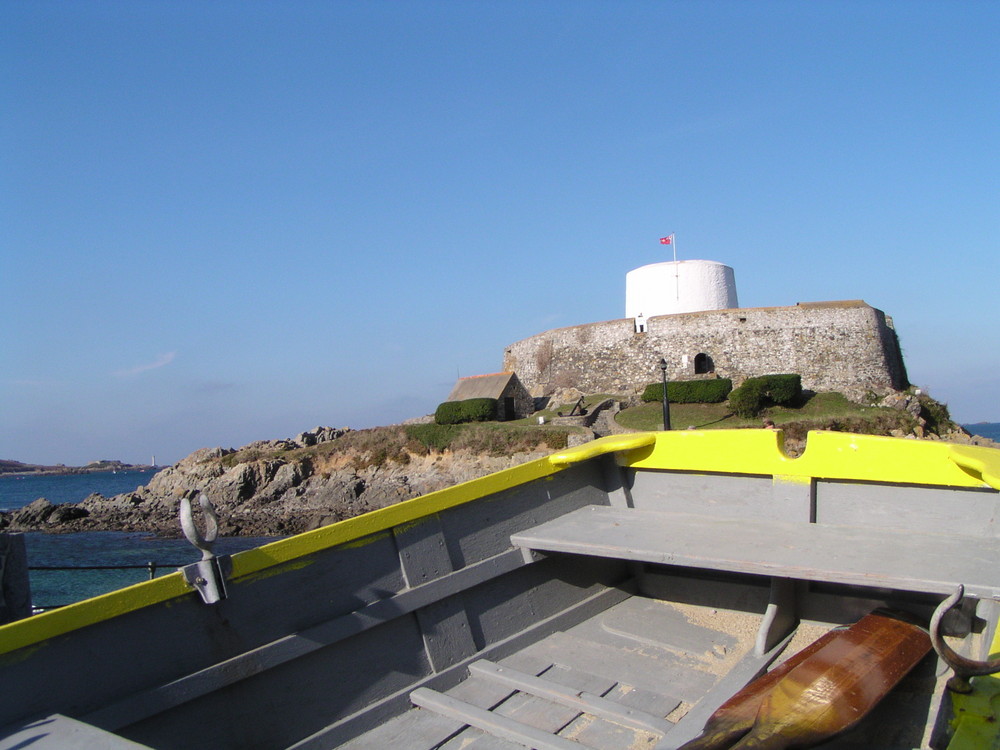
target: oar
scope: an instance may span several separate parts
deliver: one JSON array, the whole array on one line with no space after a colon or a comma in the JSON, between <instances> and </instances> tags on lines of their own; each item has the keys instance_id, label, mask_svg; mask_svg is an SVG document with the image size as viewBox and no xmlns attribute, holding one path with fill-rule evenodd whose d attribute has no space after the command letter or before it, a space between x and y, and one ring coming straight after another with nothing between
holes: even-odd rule
<instances>
[{"instance_id":1,"label":"oar","mask_svg":"<svg viewBox=\"0 0 1000 750\"><path fill-rule=\"evenodd\" d=\"M721 750L732 747L734 742L748 733L755 724L762 706L774 690L790 673L819 652L837 643L853 644L857 642L860 630L868 633L873 623L881 623L884 619L894 623L900 621L884 613L868 615L850 628L830 631L805 648L739 691L725 703L710 717L701 735L682 746L679 750ZM918 633L924 634L918 627L908 625ZM828 662L828 657L816 657ZM832 650L828 656L834 659ZM926 646L920 656L927 652ZM837 654L844 648L837 648ZM758 725L756 732L763 728ZM768 717L768 722L776 724ZM913 664L920 660L918 656ZM773 706L769 711L777 710ZM891 684L884 691L891 689Z\"/></svg>"},{"instance_id":2,"label":"oar","mask_svg":"<svg viewBox=\"0 0 1000 750\"><path fill-rule=\"evenodd\" d=\"M811 747L856 725L930 650L929 635L918 626L884 613L871 613L844 631L789 672L773 686L763 700L752 728L742 739L732 746L732 750L776 750Z\"/></svg>"},{"instance_id":3,"label":"oar","mask_svg":"<svg viewBox=\"0 0 1000 750\"><path fill-rule=\"evenodd\" d=\"M752 681L719 707L710 717L700 735L681 746L678 750L721 750L729 747L734 742L747 733L753 725L762 702L777 682L806 659L839 635L843 630L831 630L805 648L795 654L779 665Z\"/></svg>"}]
</instances>

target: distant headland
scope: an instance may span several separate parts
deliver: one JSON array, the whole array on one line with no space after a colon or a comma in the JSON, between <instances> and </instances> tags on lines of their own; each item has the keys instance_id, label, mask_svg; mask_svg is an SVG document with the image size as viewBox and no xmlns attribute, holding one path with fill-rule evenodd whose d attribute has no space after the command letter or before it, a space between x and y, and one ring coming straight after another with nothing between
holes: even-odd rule
<instances>
[{"instance_id":1,"label":"distant headland","mask_svg":"<svg viewBox=\"0 0 1000 750\"><path fill-rule=\"evenodd\" d=\"M63 464L51 465L42 465L28 464L16 461L0 459L0 476L7 475L58 475L124 471L129 470L147 470L157 467L149 465L135 465L116 460L100 460L91 462L83 466L68 466Z\"/></svg>"}]
</instances>

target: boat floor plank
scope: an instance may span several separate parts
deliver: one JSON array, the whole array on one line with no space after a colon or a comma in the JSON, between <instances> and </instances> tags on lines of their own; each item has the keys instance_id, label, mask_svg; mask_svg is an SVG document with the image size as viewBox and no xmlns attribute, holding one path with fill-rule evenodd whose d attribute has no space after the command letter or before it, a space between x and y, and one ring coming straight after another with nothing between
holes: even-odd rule
<instances>
[{"instance_id":1,"label":"boat floor plank","mask_svg":"<svg viewBox=\"0 0 1000 750\"><path fill-rule=\"evenodd\" d=\"M666 717L682 703L679 699L639 688L619 684L611 691L603 696L606 699L630 708L662 718L666 722Z\"/></svg>"},{"instance_id":2,"label":"boat floor plank","mask_svg":"<svg viewBox=\"0 0 1000 750\"><path fill-rule=\"evenodd\" d=\"M729 634L691 622L680 609L667 602L641 597L632 597L607 611L599 619L601 628L611 634L642 644L652 645L689 654L709 652L719 648L731 649L737 645L737 639Z\"/></svg>"},{"instance_id":3,"label":"boat floor plank","mask_svg":"<svg viewBox=\"0 0 1000 750\"><path fill-rule=\"evenodd\" d=\"M565 664L556 664L543 655L522 650L497 661L502 666L507 666L529 674L542 675L552 670L561 670L557 673L550 675L547 679L572 687L578 686L576 680L587 680L594 676L587 673L580 675L575 674L576 670ZM581 685L578 689L596 692L593 682L586 682L585 685ZM608 681L603 690L609 689L614 684L613 680L609 681L605 678L598 678L601 682Z\"/></svg>"},{"instance_id":4,"label":"boat floor plank","mask_svg":"<svg viewBox=\"0 0 1000 750\"><path fill-rule=\"evenodd\" d=\"M579 712L521 692L474 673L456 687L444 692L450 697L479 708L494 711L498 714L516 719L522 723L535 728L554 733L574 718Z\"/></svg>"},{"instance_id":5,"label":"boat floor plank","mask_svg":"<svg viewBox=\"0 0 1000 750\"><path fill-rule=\"evenodd\" d=\"M1000 539L876 528L721 517L708 517L685 513L624 509L590 505L511 536L512 543L530 550L568 553L670 565L949 595L959 583L964 583L967 596L991 598L1000 594L1000 586L994 585L991 572L1000 568Z\"/></svg>"},{"instance_id":6,"label":"boat floor plank","mask_svg":"<svg viewBox=\"0 0 1000 750\"><path fill-rule=\"evenodd\" d=\"M339 746L340 750L385 750L385 748L405 748L409 750L432 750L462 731L464 726L462 722L420 709L413 709L394 718L362 735Z\"/></svg>"},{"instance_id":7,"label":"boat floor plank","mask_svg":"<svg viewBox=\"0 0 1000 750\"><path fill-rule=\"evenodd\" d=\"M561 705L539 697L525 693L519 692L495 708L494 713L516 720L523 724L555 735L564 727L575 719L581 712L577 709Z\"/></svg>"},{"instance_id":8,"label":"boat floor plank","mask_svg":"<svg viewBox=\"0 0 1000 750\"><path fill-rule=\"evenodd\" d=\"M632 686L621 685L617 681L606 676L599 676L561 664L553 664L542 669L537 667L543 660L521 654L517 654L498 663L503 666L507 666L530 673L532 666L540 677L554 684L593 694L631 708L664 718L680 704L680 700L672 696L664 695Z\"/></svg>"},{"instance_id":9,"label":"boat floor plank","mask_svg":"<svg viewBox=\"0 0 1000 750\"><path fill-rule=\"evenodd\" d=\"M448 695L480 707L490 709L502 703L515 693L514 689L473 674L454 687L445 691Z\"/></svg>"},{"instance_id":10,"label":"boat floor plank","mask_svg":"<svg viewBox=\"0 0 1000 750\"><path fill-rule=\"evenodd\" d=\"M600 676L576 669L570 666L558 664L551 664L544 670L539 672L539 676L550 682L561 686L602 696L612 689L618 682L606 675ZM514 664L505 659L500 665L517 668Z\"/></svg>"},{"instance_id":11,"label":"boat floor plank","mask_svg":"<svg viewBox=\"0 0 1000 750\"><path fill-rule=\"evenodd\" d=\"M625 748L651 748L660 735L649 731L638 730L596 717L586 715L580 717L560 734L579 743L581 747L596 750L621 750Z\"/></svg>"},{"instance_id":12,"label":"boat floor plank","mask_svg":"<svg viewBox=\"0 0 1000 750\"><path fill-rule=\"evenodd\" d=\"M427 688L419 688L411 694L412 701L417 705L467 723L496 736L522 743L537 750L579 750L578 744L508 717L473 706Z\"/></svg>"},{"instance_id":13,"label":"boat floor plank","mask_svg":"<svg viewBox=\"0 0 1000 750\"><path fill-rule=\"evenodd\" d=\"M627 650L581 638L567 633L555 633L539 643L529 646L526 651L560 664L568 664L588 672L614 671L613 677L619 682L691 703L696 702L715 682L714 676L691 667L674 654L664 658L661 654L642 653L637 650Z\"/></svg>"},{"instance_id":14,"label":"boat floor plank","mask_svg":"<svg viewBox=\"0 0 1000 750\"><path fill-rule=\"evenodd\" d=\"M493 736L473 727L468 727L457 736L440 746L439 750L524 750L524 745Z\"/></svg>"},{"instance_id":15,"label":"boat floor plank","mask_svg":"<svg viewBox=\"0 0 1000 750\"><path fill-rule=\"evenodd\" d=\"M635 639L610 630L604 626L604 619L597 619L581 624L566 631L567 634L602 646L645 657L656 664L665 664L697 670L703 670L714 673L718 664L724 661L730 649L714 650L711 646L711 640L705 639L693 652L665 645L654 637ZM735 639L728 639L731 649L736 645Z\"/></svg>"},{"instance_id":16,"label":"boat floor plank","mask_svg":"<svg viewBox=\"0 0 1000 750\"><path fill-rule=\"evenodd\" d=\"M662 734L671 726L660 717L630 708L595 694L564 687L552 682L483 660L470 665L470 671L492 680L497 680L522 692L536 696L550 702L628 726L647 729Z\"/></svg>"}]
</instances>

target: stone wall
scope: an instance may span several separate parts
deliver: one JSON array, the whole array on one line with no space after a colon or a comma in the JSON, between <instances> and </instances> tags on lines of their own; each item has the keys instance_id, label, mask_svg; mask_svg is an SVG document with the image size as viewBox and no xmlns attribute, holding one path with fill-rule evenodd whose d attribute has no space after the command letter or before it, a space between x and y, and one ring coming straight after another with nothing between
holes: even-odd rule
<instances>
[{"instance_id":1,"label":"stone wall","mask_svg":"<svg viewBox=\"0 0 1000 750\"><path fill-rule=\"evenodd\" d=\"M804 388L819 391L839 391L858 401L871 392L882 394L906 387L906 375L895 332L885 314L861 301L821 303L801 303L793 307L731 309L661 316L648 319L645 333L636 333L633 318L594 323L548 331L512 344L504 352L503 370L515 371L523 384L535 395L546 395L560 387L574 387L589 393L633 391L660 379L659 359L666 359L671 381L715 376L732 378L736 387L749 376L778 373L800 373ZM713 366L712 372L702 375L695 373L695 361L698 354L706 355Z\"/></svg>"},{"instance_id":2,"label":"stone wall","mask_svg":"<svg viewBox=\"0 0 1000 750\"><path fill-rule=\"evenodd\" d=\"M498 398L497 409L498 413L497 418L502 421L524 418L530 415L535 411L534 400L526 388L515 374ZM508 410L508 405L506 401L507 398L512 399L512 409Z\"/></svg>"}]
</instances>

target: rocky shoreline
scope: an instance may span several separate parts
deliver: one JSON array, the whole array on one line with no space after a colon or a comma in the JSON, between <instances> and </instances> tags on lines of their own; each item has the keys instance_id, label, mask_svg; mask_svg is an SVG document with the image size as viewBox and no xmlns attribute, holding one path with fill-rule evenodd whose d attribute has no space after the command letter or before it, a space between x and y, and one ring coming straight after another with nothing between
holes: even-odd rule
<instances>
[{"instance_id":1,"label":"rocky shoreline","mask_svg":"<svg viewBox=\"0 0 1000 750\"><path fill-rule=\"evenodd\" d=\"M180 535L178 511L180 497L205 493L216 507L222 536L275 536L295 534L406 500L547 455L551 448L500 456L463 451L430 452L413 445L413 450L380 459L377 448L346 447L343 451L309 451L314 447L332 444L352 431L347 429L317 428L290 440L260 441L236 450L217 448L199 450L153 476L149 484L131 492L108 498L96 493L78 503L54 504L42 498L12 512L0 513L0 531L41 531L52 533L91 531L141 531L169 537Z\"/></svg>"}]
</instances>

